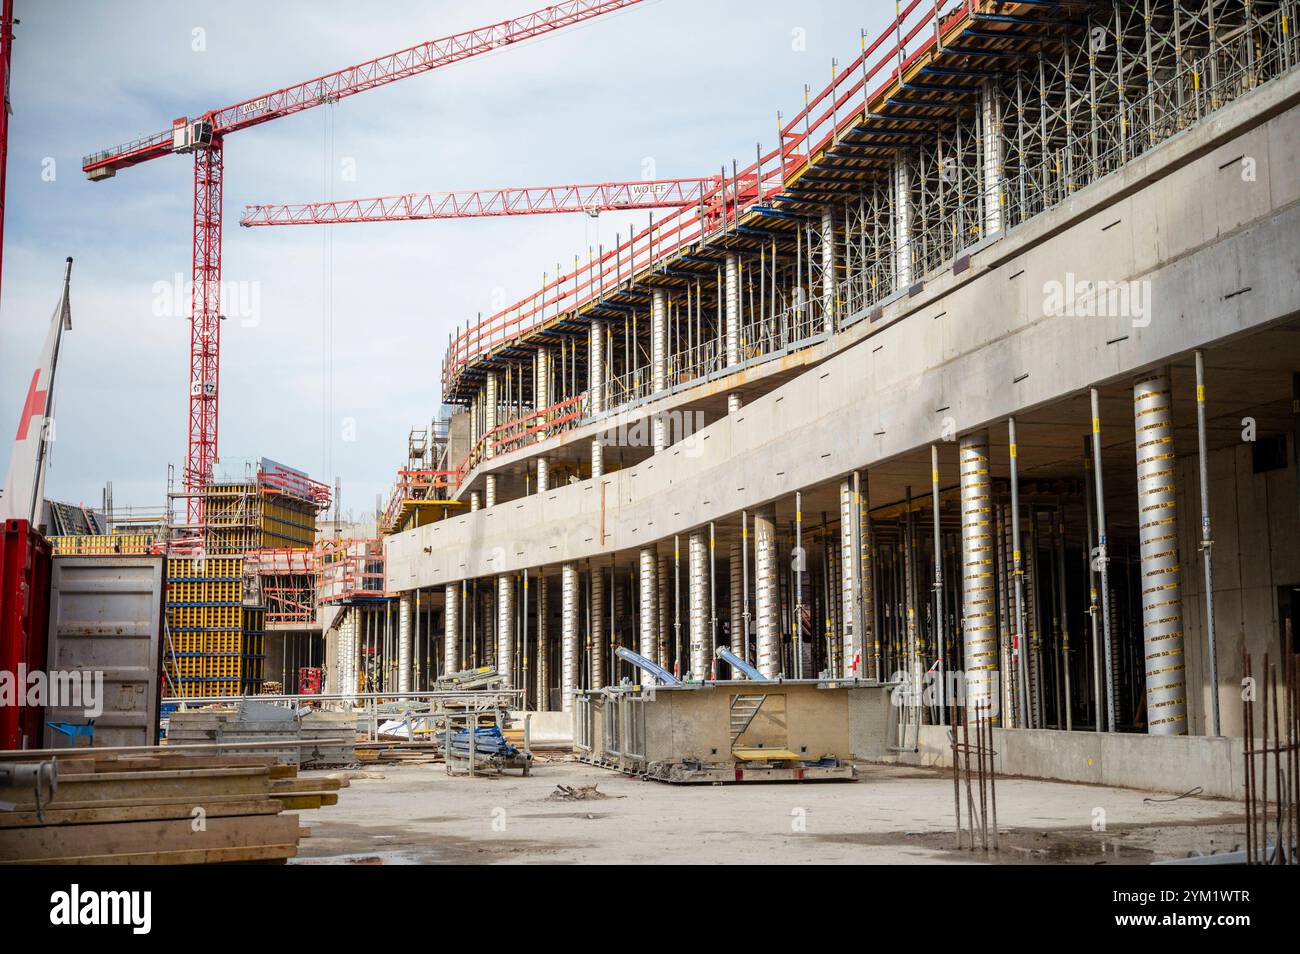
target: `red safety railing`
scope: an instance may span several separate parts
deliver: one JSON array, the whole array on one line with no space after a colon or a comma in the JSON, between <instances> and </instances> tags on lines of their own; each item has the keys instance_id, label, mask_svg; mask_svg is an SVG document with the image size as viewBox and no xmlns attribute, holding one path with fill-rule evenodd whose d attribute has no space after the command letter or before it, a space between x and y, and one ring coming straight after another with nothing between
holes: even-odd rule
<instances>
[{"instance_id":1,"label":"red safety railing","mask_svg":"<svg viewBox=\"0 0 1300 954\"><path fill-rule=\"evenodd\" d=\"M862 52L798 113L778 129L779 146L728 177L720 186L706 193L698 205L684 207L651 224L611 250L605 251L567 274L557 276L532 295L452 337L441 371L444 396L453 393L457 378L469 362L551 320L597 300L636 275L673 256L717 230L735 223L746 211L783 191L845 128L852 126L875 99L900 80L912 64L942 42L976 6L976 0L914 0L896 4L896 21L868 45L864 34ZM927 28L934 33L909 54L906 50Z\"/></svg>"},{"instance_id":2,"label":"red safety railing","mask_svg":"<svg viewBox=\"0 0 1300 954\"><path fill-rule=\"evenodd\" d=\"M323 540L319 545L321 567L318 600L321 604L346 602L350 600L381 598L386 595L385 576L385 559L382 541L374 539Z\"/></svg>"},{"instance_id":3,"label":"red safety railing","mask_svg":"<svg viewBox=\"0 0 1300 954\"><path fill-rule=\"evenodd\" d=\"M587 396L585 392L576 396L495 426L479 439L453 474L452 489L459 488L471 470L484 460L490 447L493 456L516 450L554 435L575 425L583 416Z\"/></svg>"},{"instance_id":4,"label":"red safety railing","mask_svg":"<svg viewBox=\"0 0 1300 954\"><path fill-rule=\"evenodd\" d=\"M328 485L297 472L284 469L259 470L257 481L262 492L280 493L313 502L321 509L328 507L331 501L331 491Z\"/></svg>"},{"instance_id":5,"label":"red safety railing","mask_svg":"<svg viewBox=\"0 0 1300 954\"><path fill-rule=\"evenodd\" d=\"M379 521L379 530L385 534L397 531L404 505L411 500L428 500L445 499L451 489L459 485L460 471L412 469L403 469L398 471L397 479L384 512Z\"/></svg>"}]
</instances>

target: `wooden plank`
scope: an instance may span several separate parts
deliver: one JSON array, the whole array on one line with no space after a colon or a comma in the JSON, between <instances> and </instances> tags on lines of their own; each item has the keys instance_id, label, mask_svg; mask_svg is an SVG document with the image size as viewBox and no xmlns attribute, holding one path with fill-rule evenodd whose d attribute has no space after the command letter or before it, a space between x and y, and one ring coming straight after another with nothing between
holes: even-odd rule
<instances>
[{"instance_id":1,"label":"wooden plank","mask_svg":"<svg viewBox=\"0 0 1300 954\"><path fill-rule=\"evenodd\" d=\"M192 770L188 771L107 773L90 775L74 775L60 781L59 788L50 801L51 807L64 807L64 803L120 799L159 798L175 796L189 797L198 803L206 796L240 794L252 796L269 794L272 781L266 769L260 768ZM18 810L27 810L36 808L34 791L29 787L0 787L0 801L14 802Z\"/></svg>"},{"instance_id":2,"label":"wooden plank","mask_svg":"<svg viewBox=\"0 0 1300 954\"><path fill-rule=\"evenodd\" d=\"M296 844L298 821L294 815L207 817L205 830L193 831L190 819L151 821L114 822L99 824L10 829L0 841L0 862L30 861L91 856L127 856L160 852L202 852L214 849L244 848L250 846Z\"/></svg>"},{"instance_id":3,"label":"wooden plank","mask_svg":"<svg viewBox=\"0 0 1300 954\"><path fill-rule=\"evenodd\" d=\"M337 805L339 795L335 792L303 792L299 793L280 795L276 799L283 803L285 810L296 810L315 809L325 806Z\"/></svg>"},{"instance_id":4,"label":"wooden plank","mask_svg":"<svg viewBox=\"0 0 1300 954\"><path fill-rule=\"evenodd\" d=\"M13 862L0 861L0 864L21 864L156 865L175 865L266 862L282 862L297 855L297 842L271 845L249 845L237 847L143 852L125 854L64 856L22 860Z\"/></svg>"},{"instance_id":5,"label":"wooden plank","mask_svg":"<svg viewBox=\"0 0 1300 954\"><path fill-rule=\"evenodd\" d=\"M245 748L265 748L270 749L308 746L322 742L341 744L354 744L354 737L342 738L337 737L323 740L305 741L295 739L263 742L245 742L231 743L219 742L182 746L132 746L73 749L65 748L0 751L0 761L46 761L50 759L82 758L93 753L97 757L102 754L118 754L126 752L155 753L182 750L192 751L215 750L234 747Z\"/></svg>"},{"instance_id":6,"label":"wooden plank","mask_svg":"<svg viewBox=\"0 0 1300 954\"><path fill-rule=\"evenodd\" d=\"M325 777L301 777L297 778L276 780L271 785L272 794L293 793L312 791L338 791L343 785L343 781L339 779L332 779Z\"/></svg>"},{"instance_id":7,"label":"wooden plank","mask_svg":"<svg viewBox=\"0 0 1300 954\"><path fill-rule=\"evenodd\" d=\"M46 811L103 808L126 808L150 805L184 805L189 809L197 805L207 806L252 800L273 802L278 801L267 794L254 793L214 794L203 793L198 795L191 793L186 795L161 797L149 796L134 798L104 799L93 799L81 801L60 801L52 807L43 801L42 806ZM0 813L0 819L20 811L35 811L34 803L30 802L25 805L21 805L13 812Z\"/></svg>"},{"instance_id":8,"label":"wooden plank","mask_svg":"<svg viewBox=\"0 0 1300 954\"><path fill-rule=\"evenodd\" d=\"M215 802L204 802L197 806L191 798L162 804L154 803L117 806L96 804L73 808L44 809L43 818L34 811L0 812L0 830L6 829L129 821L145 821L169 819L191 819L195 807L202 807L207 817L214 817L275 814L282 810L282 800L260 798L248 799L243 797Z\"/></svg>"}]
</instances>

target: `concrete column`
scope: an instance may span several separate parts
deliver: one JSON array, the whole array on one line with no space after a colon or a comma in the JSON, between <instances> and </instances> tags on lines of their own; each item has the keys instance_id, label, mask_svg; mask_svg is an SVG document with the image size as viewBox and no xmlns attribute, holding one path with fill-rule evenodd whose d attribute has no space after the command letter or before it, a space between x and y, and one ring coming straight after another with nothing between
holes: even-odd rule
<instances>
[{"instance_id":1,"label":"concrete column","mask_svg":"<svg viewBox=\"0 0 1300 954\"><path fill-rule=\"evenodd\" d=\"M669 582L671 578L671 565L668 557L660 557L658 563L657 585L658 625L657 639L658 643L656 661L665 668L670 668L671 653L670 648L670 625L671 613L669 605Z\"/></svg>"},{"instance_id":2,"label":"concrete column","mask_svg":"<svg viewBox=\"0 0 1300 954\"><path fill-rule=\"evenodd\" d=\"M589 328L588 387L588 400L589 412L594 416L603 413L605 409L604 396L605 362L605 326L602 320L593 319Z\"/></svg>"},{"instance_id":3,"label":"concrete column","mask_svg":"<svg viewBox=\"0 0 1300 954\"><path fill-rule=\"evenodd\" d=\"M639 555L639 653L658 664L659 611L658 562L656 549L652 546L641 548Z\"/></svg>"},{"instance_id":4,"label":"concrete column","mask_svg":"<svg viewBox=\"0 0 1300 954\"><path fill-rule=\"evenodd\" d=\"M1134 397L1140 550L1147 723L1148 735L1183 735L1187 733L1184 645L1178 536L1176 472L1171 389L1167 371L1163 370L1139 377L1134 386Z\"/></svg>"},{"instance_id":5,"label":"concrete column","mask_svg":"<svg viewBox=\"0 0 1300 954\"><path fill-rule=\"evenodd\" d=\"M536 706L539 711L549 711L550 703L550 642L548 593L547 581L543 570L539 570L537 582L537 658L536 671L537 685Z\"/></svg>"},{"instance_id":6,"label":"concrete column","mask_svg":"<svg viewBox=\"0 0 1300 954\"><path fill-rule=\"evenodd\" d=\"M603 321L592 319L589 335L588 388L588 414L593 417L603 414L605 410L605 327ZM591 469L593 477L603 476L603 445L598 436L591 441Z\"/></svg>"},{"instance_id":7,"label":"concrete column","mask_svg":"<svg viewBox=\"0 0 1300 954\"><path fill-rule=\"evenodd\" d=\"M484 408L484 435L491 435L498 422L499 400L499 381L496 372L490 372L486 378L483 392ZM484 448L484 459L489 459L495 456L492 446L492 441L490 437Z\"/></svg>"},{"instance_id":8,"label":"concrete column","mask_svg":"<svg viewBox=\"0 0 1300 954\"><path fill-rule=\"evenodd\" d=\"M989 236L1001 232L1003 227L1002 187L1003 169L1000 111L992 82L985 82L980 89L980 129L982 140L983 167L982 172L983 214L984 235Z\"/></svg>"},{"instance_id":9,"label":"concrete column","mask_svg":"<svg viewBox=\"0 0 1300 954\"><path fill-rule=\"evenodd\" d=\"M443 666L444 676L462 669L459 652L460 634L460 604L461 596L459 583L450 583L445 586Z\"/></svg>"},{"instance_id":10,"label":"concrete column","mask_svg":"<svg viewBox=\"0 0 1300 954\"><path fill-rule=\"evenodd\" d=\"M730 630L729 649L739 657L744 658L744 637L742 556L743 544L739 541L731 543L728 560L730 599Z\"/></svg>"},{"instance_id":11,"label":"concrete column","mask_svg":"<svg viewBox=\"0 0 1300 954\"><path fill-rule=\"evenodd\" d=\"M592 567L589 572L590 580L591 604L590 645L592 682L592 688L603 688L607 682L605 669L606 655L605 629L607 618L605 599L604 567Z\"/></svg>"},{"instance_id":12,"label":"concrete column","mask_svg":"<svg viewBox=\"0 0 1300 954\"><path fill-rule=\"evenodd\" d=\"M724 258L725 356L726 367L733 367L741 363L741 347L740 268L738 256L730 252ZM742 401L740 395L734 391L728 394L728 413L733 413L741 407Z\"/></svg>"},{"instance_id":13,"label":"concrete column","mask_svg":"<svg viewBox=\"0 0 1300 954\"><path fill-rule=\"evenodd\" d=\"M562 711L569 712L573 707L573 693L578 686L579 662L579 634L578 571L575 564L567 563L562 566L562 634L561 683Z\"/></svg>"},{"instance_id":14,"label":"concrete column","mask_svg":"<svg viewBox=\"0 0 1300 954\"><path fill-rule=\"evenodd\" d=\"M895 158L893 166L893 185L892 196L893 214L895 291L906 290L913 282L912 251L912 209L909 171L904 154L900 151Z\"/></svg>"},{"instance_id":15,"label":"concrete column","mask_svg":"<svg viewBox=\"0 0 1300 954\"><path fill-rule=\"evenodd\" d=\"M988 431L983 430L960 438L960 478L964 637L964 662L966 673L966 704L973 707L992 705L1001 697L995 688L998 662L996 593L994 583L994 528L989 465Z\"/></svg>"},{"instance_id":16,"label":"concrete column","mask_svg":"<svg viewBox=\"0 0 1300 954\"><path fill-rule=\"evenodd\" d=\"M651 319L651 392L657 394L668 388L667 358L667 295L665 289L655 288L652 292ZM668 422L662 415L656 414L652 421L652 439L654 453L659 453L669 446Z\"/></svg>"},{"instance_id":17,"label":"concrete column","mask_svg":"<svg viewBox=\"0 0 1300 954\"><path fill-rule=\"evenodd\" d=\"M489 460L494 457L493 442L495 438L492 433L498 423L499 405L499 379L494 371L487 376L483 393L485 413L484 430L485 441L483 453L484 460ZM485 476L485 506L490 507L495 506L497 499L497 480L495 475L490 474Z\"/></svg>"},{"instance_id":18,"label":"concrete column","mask_svg":"<svg viewBox=\"0 0 1300 954\"><path fill-rule=\"evenodd\" d=\"M697 530L688 537L688 602L690 610L690 675L697 680L704 680L709 676L712 647L709 631L708 552L707 535Z\"/></svg>"},{"instance_id":19,"label":"concrete column","mask_svg":"<svg viewBox=\"0 0 1300 954\"><path fill-rule=\"evenodd\" d=\"M534 376L534 411L541 411L553 404L551 381L551 356L548 348L539 347L535 353ZM548 435L546 428L542 426L536 433L536 441L545 440ZM548 422L538 422L543 425Z\"/></svg>"},{"instance_id":20,"label":"concrete column","mask_svg":"<svg viewBox=\"0 0 1300 954\"><path fill-rule=\"evenodd\" d=\"M779 617L778 559L774 508L770 505L755 511L754 519L755 558L754 562L757 651L757 667L764 676L774 678L781 675L781 632Z\"/></svg>"},{"instance_id":21,"label":"concrete column","mask_svg":"<svg viewBox=\"0 0 1300 954\"><path fill-rule=\"evenodd\" d=\"M471 512L478 511L481 507L481 494L477 491L472 491L470 495L470 508Z\"/></svg>"},{"instance_id":22,"label":"concrete column","mask_svg":"<svg viewBox=\"0 0 1300 954\"><path fill-rule=\"evenodd\" d=\"M539 348L535 354L534 371L534 410L539 412L552 405L550 353L546 347ZM549 491L549 468L547 460L540 456L537 460L537 470L536 481L538 494ZM536 441L541 442L549 436L547 426L548 420L539 420L537 424Z\"/></svg>"},{"instance_id":23,"label":"concrete column","mask_svg":"<svg viewBox=\"0 0 1300 954\"><path fill-rule=\"evenodd\" d=\"M848 479L840 482L840 548L839 561L843 628L842 673L843 677L862 676L863 668L859 655L862 650L861 635L856 628L857 610L860 592L855 571L855 562L853 553L856 519L852 486ZM856 660L858 664L857 670L852 669Z\"/></svg>"},{"instance_id":24,"label":"concrete column","mask_svg":"<svg viewBox=\"0 0 1300 954\"><path fill-rule=\"evenodd\" d=\"M855 500L854 505L858 518L857 528L860 536L860 557L857 571L860 579L861 605L854 619L854 626L861 634L857 641L859 660L856 674L861 678L876 678L881 667L881 656L879 630L876 614L873 539L872 527L864 474L862 488Z\"/></svg>"},{"instance_id":25,"label":"concrete column","mask_svg":"<svg viewBox=\"0 0 1300 954\"><path fill-rule=\"evenodd\" d=\"M358 682L358 653L357 610L351 606L343 609L344 617L340 627L340 671L341 681L340 690L345 699L355 699Z\"/></svg>"},{"instance_id":26,"label":"concrete column","mask_svg":"<svg viewBox=\"0 0 1300 954\"><path fill-rule=\"evenodd\" d=\"M496 606L497 614L496 637L496 668L503 678L503 688L513 688L516 642L514 612L514 582L512 574L499 574L497 578L497 595Z\"/></svg>"},{"instance_id":27,"label":"concrete column","mask_svg":"<svg viewBox=\"0 0 1300 954\"><path fill-rule=\"evenodd\" d=\"M837 291L836 282L836 252L834 228L834 216L832 208L828 206L823 209L821 219L822 293L823 329L832 333L835 329Z\"/></svg>"},{"instance_id":28,"label":"concrete column","mask_svg":"<svg viewBox=\"0 0 1300 954\"><path fill-rule=\"evenodd\" d=\"M398 651L398 692L409 692L412 688L412 628L414 605L414 597L412 593L403 593L399 600Z\"/></svg>"}]
</instances>

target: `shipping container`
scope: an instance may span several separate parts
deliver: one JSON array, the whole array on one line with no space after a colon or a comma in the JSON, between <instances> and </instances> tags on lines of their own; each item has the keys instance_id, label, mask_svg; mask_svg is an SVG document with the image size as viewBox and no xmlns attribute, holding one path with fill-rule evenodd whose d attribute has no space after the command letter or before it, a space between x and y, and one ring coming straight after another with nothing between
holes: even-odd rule
<instances>
[{"instance_id":1,"label":"shipping container","mask_svg":"<svg viewBox=\"0 0 1300 954\"><path fill-rule=\"evenodd\" d=\"M158 738L161 669L163 646L163 557L157 556L58 557L54 562L50 592L49 669L61 673L77 673L79 680L100 680L95 702L103 709L94 719L94 744L98 746L133 746L157 744ZM83 724L90 719L84 706L50 707L48 720ZM47 746L67 745L66 738L48 735Z\"/></svg>"},{"instance_id":2,"label":"shipping container","mask_svg":"<svg viewBox=\"0 0 1300 954\"><path fill-rule=\"evenodd\" d=\"M26 686L20 675L44 672L46 664L46 644L52 552L50 543L26 521L10 519L0 524L0 678L10 682L4 691L16 693L0 705L0 749L40 748L43 743L43 709L39 706L25 706Z\"/></svg>"}]
</instances>

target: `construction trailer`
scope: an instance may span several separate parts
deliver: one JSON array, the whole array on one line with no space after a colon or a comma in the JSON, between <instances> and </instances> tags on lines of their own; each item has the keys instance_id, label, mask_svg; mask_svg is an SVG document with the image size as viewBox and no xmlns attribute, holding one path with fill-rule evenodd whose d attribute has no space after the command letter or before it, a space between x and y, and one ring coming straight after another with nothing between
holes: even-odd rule
<instances>
[{"instance_id":1,"label":"construction trailer","mask_svg":"<svg viewBox=\"0 0 1300 954\"><path fill-rule=\"evenodd\" d=\"M853 759L880 757L897 727L890 687L855 681L787 680L757 683L741 679L692 684L656 685L626 684L599 690L586 690L575 696L573 712L574 751L582 761L631 775L680 784L717 782L851 780L857 777Z\"/></svg>"}]
</instances>

